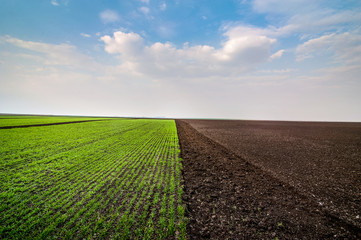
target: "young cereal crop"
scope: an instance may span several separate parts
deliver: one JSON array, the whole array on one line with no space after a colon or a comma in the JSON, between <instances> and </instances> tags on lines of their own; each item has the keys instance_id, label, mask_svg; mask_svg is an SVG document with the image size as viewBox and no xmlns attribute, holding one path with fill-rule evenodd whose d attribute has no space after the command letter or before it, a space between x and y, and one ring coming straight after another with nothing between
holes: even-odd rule
<instances>
[{"instance_id":1,"label":"young cereal crop","mask_svg":"<svg viewBox=\"0 0 361 240\"><path fill-rule=\"evenodd\" d=\"M0 129L0 239L85 239L185 239L186 222L182 200L181 173L182 165L179 156L179 146L175 122L170 120L113 119L109 120L71 124L8 129Z\"/></svg>"}]
</instances>

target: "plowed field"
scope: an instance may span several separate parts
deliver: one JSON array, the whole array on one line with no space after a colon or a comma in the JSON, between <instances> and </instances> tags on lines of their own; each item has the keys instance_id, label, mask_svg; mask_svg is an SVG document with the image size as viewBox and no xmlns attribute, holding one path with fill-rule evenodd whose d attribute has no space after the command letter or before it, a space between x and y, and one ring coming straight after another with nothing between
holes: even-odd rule
<instances>
[{"instance_id":1,"label":"plowed field","mask_svg":"<svg viewBox=\"0 0 361 240\"><path fill-rule=\"evenodd\" d=\"M188 228L191 239L219 238L230 239L334 239L361 239L361 174L361 123L315 123L293 122L231 121L201 120L177 120L177 126L184 166L185 195L189 210L190 222Z\"/></svg>"}]
</instances>

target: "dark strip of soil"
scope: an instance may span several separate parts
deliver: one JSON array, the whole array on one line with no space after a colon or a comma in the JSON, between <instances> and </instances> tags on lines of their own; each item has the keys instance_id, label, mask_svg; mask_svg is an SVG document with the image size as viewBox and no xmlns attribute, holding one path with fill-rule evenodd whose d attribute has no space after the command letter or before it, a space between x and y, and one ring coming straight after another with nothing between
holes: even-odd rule
<instances>
[{"instance_id":1,"label":"dark strip of soil","mask_svg":"<svg viewBox=\"0 0 361 240\"><path fill-rule=\"evenodd\" d=\"M299 193L291 186L273 177L269 174L238 156L219 144L201 134L184 121L176 120L177 127L183 162L183 172L185 188L185 202L188 208L189 225L187 230L190 239L278 239L357 239L361 237L360 231L336 218L331 217L310 199Z\"/></svg>"},{"instance_id":2,"label":"dark strip of soil","mask_svg":"<svg viewBox=\"0 0 361 240\"><path fill-rule=\"evenodd\" d=\"M36 127L44 126L61 125L65 124L82 123L87 122L100 121L104 121L102 120L83 120L85 121L80 121L64 122L50 123L46 124L42 124L26 125L12 126L8 126L0 127L0 129L8 129L19 128Z\"/></svg>"}]
</instances>

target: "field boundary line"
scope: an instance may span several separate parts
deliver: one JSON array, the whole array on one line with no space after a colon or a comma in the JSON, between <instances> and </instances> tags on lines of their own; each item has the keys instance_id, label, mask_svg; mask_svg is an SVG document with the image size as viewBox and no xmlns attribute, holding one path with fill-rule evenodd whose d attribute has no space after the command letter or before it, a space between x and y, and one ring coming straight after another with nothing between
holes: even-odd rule
<instances>
[{"instance_id":1,"label":"field boundary line","mask_svg":"<svg viewBox=\"0 0 361 240\"><path fill-rule=\"evenodd\" d=\"M24 125L14 126L8 126L0 127L0 129L6 129L19 128L36 127L45 126L60 125L67 124L80 123L89 122L100 121L111 120L109 119L104 119L100 120L86 120L80 121L62 122L53 123L41 124Z\"/></svg>"}]
</instances>

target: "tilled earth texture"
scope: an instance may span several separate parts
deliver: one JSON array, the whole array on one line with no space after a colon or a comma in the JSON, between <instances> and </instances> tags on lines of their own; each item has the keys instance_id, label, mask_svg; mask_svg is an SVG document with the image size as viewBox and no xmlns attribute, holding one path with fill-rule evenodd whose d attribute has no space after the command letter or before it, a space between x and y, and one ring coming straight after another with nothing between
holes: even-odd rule
<instances>
[{"instance_id":1,"label":"tilled earth texture","mask_svg":"<svg viewBox=\"0 0 361 240\"><path fill-rule=\"evenodd\" d=\"M188 232L190 239L361 239L361 123L315 123L293 122L200 120L176 120L184 168L185 198L188 208L189 219Z\"/></svg>"}]
</instances>

